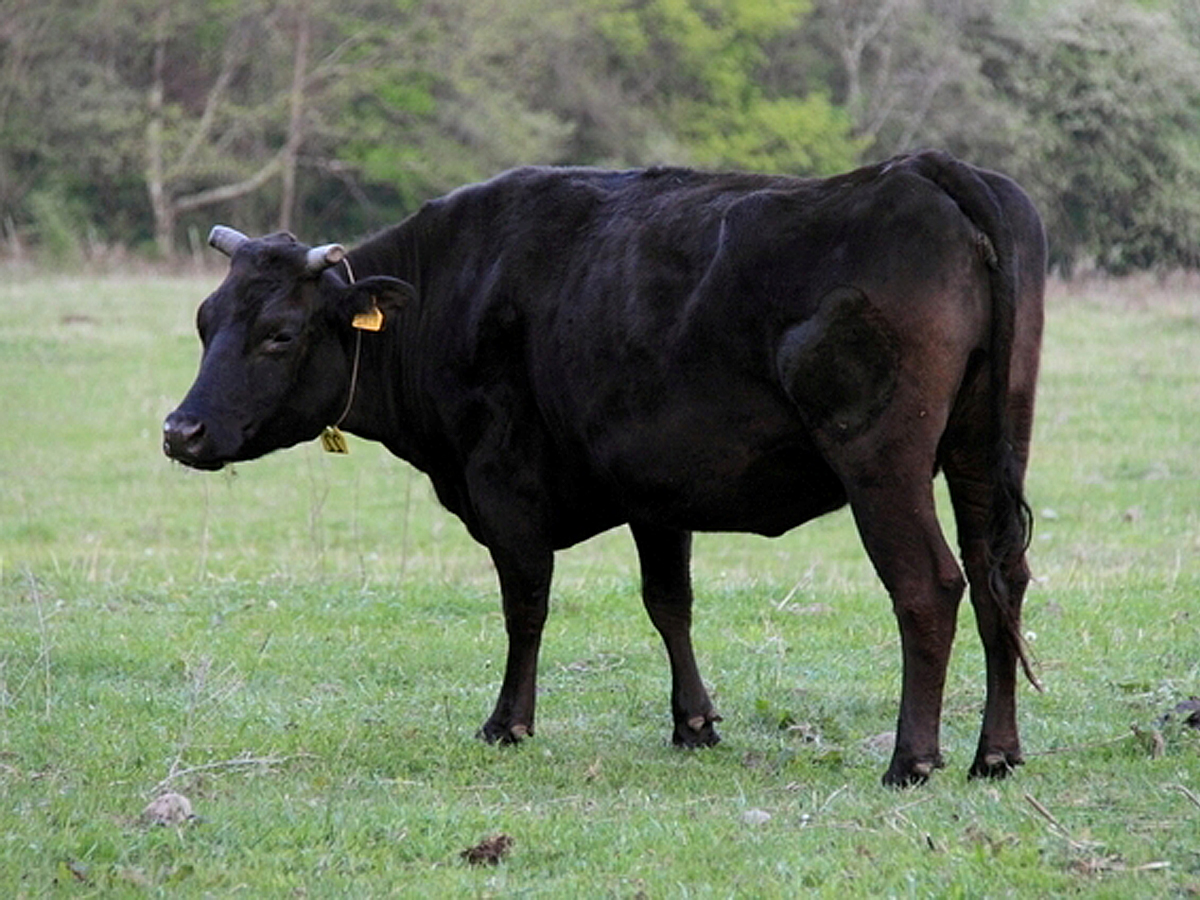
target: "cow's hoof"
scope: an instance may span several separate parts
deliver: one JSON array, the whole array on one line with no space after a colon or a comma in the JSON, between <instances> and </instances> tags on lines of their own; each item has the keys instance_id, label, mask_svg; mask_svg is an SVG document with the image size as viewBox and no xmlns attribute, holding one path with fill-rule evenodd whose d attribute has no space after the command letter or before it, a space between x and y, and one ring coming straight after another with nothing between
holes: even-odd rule
<instances>
[{"instance_id":1,"label":"cow's hoof","mask_svg":"<svg viewBox=\"0 0 1200 900\"><path fill-rule=\"evenodd\" d=\"M977 756L969 771L969 778L973 779L977 778L1002 779L1013 773L1016 766L1023 764L1023 759L1020 751L1011 752L1001 751L990 751Z\"/></svg>"},{"instance_id":2,"label":"cow's hoof","mask_svg":"<svg viewBox=\"0 0 1200 900\"><path fill-rule=\"evenodd\" d=\"M934 770L944 767L944 762L939 754L932 760L914 760L902 761L894 759L882 779L883 784L888 787L903 788L919 786L925 784Z\"/></svg>"},{"instance_id":3,"label":"cow's hoof","mask_svg":"<svg viewBox=\"0 0 1200 900\"><path fill-rule=\"evenodd\" d=\"M721 739L713 726L715 722L721 721L721 717L713 712L707 715L695 716L682 723L677 722L673 731L672 741L675 746L687 749L696 749L715 746Z\"/></svg>"},{"instance_id":4,"label":"cow's hoof","mask_svg":"<svg viewBox=\"0 0 1200 900\"><path fill-rule=\"evenodd\" d=\"M519 723L511 725L489 721L480 728L476 736L490 744L513 745L520 743L524 739L533 735L532 726Z\"/></svg>"}]
</instances>

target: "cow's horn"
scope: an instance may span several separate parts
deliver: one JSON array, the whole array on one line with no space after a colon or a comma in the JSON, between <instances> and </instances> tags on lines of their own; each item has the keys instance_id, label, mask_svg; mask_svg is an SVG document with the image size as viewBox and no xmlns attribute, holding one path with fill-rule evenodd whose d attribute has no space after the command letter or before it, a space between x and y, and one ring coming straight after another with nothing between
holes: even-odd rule
<instances>
[{"instance_id":1,"label":"cow's horn","mask_svg":"<svg viewBox=\"0 0 1200 900\"><path fill-rule=\"evenodd\" d=\"M334 243L311 248L306 253L306 267L310 273L319 273L328 268L341 262L345 257L347 252L345 247L340 244Z\"/></svg>"},{"instance_id":2,"label":"cow's horn","mask_svg":"<svg viewBox=\"0 0 1200 900\"><path fill-rule=\"evenodd\" d=\"M212 228L207 242L214 248L228 256L232 256L241 245L249 239L246 235L234 229L221 225L217 225Z\"/></svg>"}]
</instances>

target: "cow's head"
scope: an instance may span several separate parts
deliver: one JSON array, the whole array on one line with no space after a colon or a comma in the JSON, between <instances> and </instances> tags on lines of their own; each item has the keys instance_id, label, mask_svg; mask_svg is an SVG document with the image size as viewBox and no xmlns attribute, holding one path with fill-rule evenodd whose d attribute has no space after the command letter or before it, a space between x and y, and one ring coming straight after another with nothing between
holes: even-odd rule
<instances>
[{"instance_id":1,"label":"cow's head","mask_svg":"<svg viewBox=\"0 0 1200 900\"><path fill-rule=\"evenodd\" d=\"M335 423L346 407L354 357L353 317L378 305L386 314L413 292L410 284L381 275L348 284L336 268L347 253L338 243L309 248L285 233L254 239L219 225L210 234L210 244L231 258L230 270L222 285L200 305L196 319L203 350L198 376L183 402L164 421L164 452L173 459L200 469L217 469L230 462L255 458L271 451L315 438L325 426Z\"/></svg>"}]
</instances>

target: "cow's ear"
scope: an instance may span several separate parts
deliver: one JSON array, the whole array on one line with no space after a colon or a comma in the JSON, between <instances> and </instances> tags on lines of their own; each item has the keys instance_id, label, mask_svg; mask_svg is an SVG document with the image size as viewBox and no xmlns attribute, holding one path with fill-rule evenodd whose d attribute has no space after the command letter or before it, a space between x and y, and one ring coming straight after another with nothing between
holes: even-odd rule
<instances>
[{"instance_id":1,"label":"cow's ear","mask_svg":"<svg viewBox=\"0 0 1200 900\"><path fill-rule=\"evenodd\" d=\"M412 285L403 280L387 276L371 276L347 286L344 309L352 318L353 325L364 330L377 331L382 329L390 315L395 314L405 302L416 299L416 291Z\"/></svg>"}]
</instances>

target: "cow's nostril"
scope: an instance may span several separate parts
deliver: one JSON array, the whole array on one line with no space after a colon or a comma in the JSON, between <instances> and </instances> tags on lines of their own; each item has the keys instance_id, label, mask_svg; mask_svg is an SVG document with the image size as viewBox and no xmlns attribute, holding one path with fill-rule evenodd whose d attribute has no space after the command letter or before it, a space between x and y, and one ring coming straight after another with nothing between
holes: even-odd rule
<instances>
[{"instance_id":1,"label":"cow's nostril","mask_svg":"<svg viewBox=\"0 0 1200 900\"><path fill-rule=\"evenodd\" d=\"M184 459L196 456L203 442L205 434L205 427L203 422L192 416L176 412L167 417L163 426L163 449L167 456L178 459Z\"/></svg>"}]
</instances>

